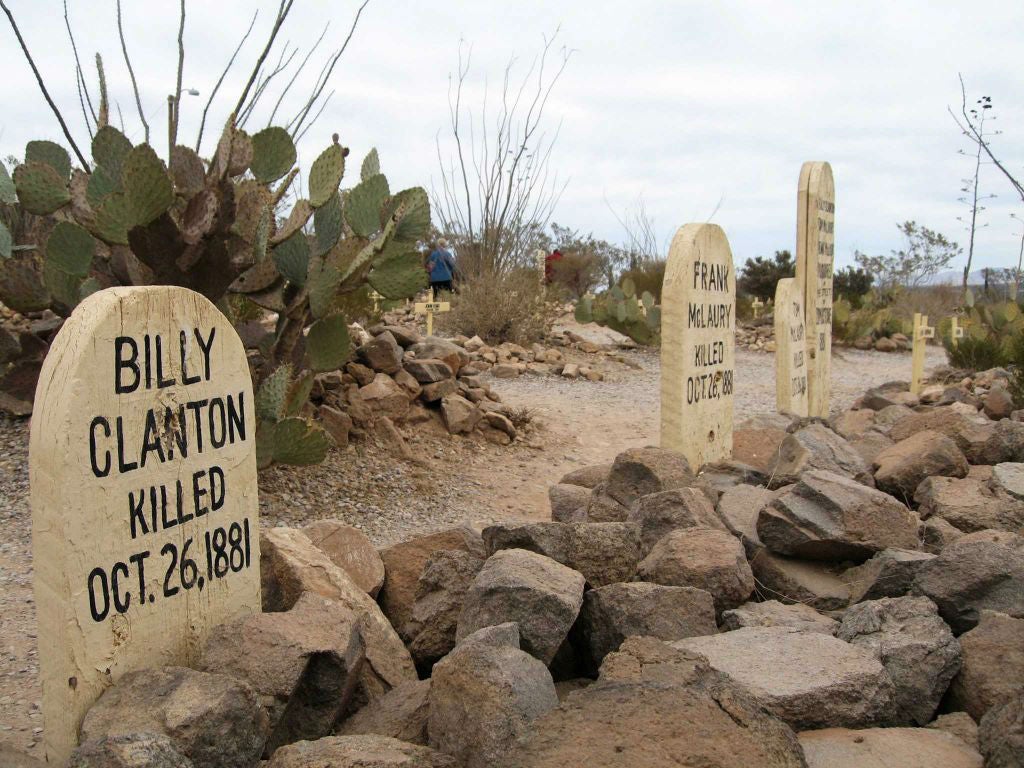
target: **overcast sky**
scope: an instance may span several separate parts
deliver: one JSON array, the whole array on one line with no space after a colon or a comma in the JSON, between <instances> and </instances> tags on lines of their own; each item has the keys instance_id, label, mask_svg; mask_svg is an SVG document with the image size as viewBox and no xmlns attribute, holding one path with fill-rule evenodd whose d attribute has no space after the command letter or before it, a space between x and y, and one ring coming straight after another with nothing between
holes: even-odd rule
<instances>
[{"instance_id":1,"label":"overcast sky","mask_svg":"<svg viewBox=\"0 0 1024 768\"><path fill-rule=\"evenodd\" d=\"M569 183L553 218L562 223L616 242L625 236L607 205L623 211L642 198L663 242L683 223L712 219L726 229L736 260L794 246L798 168L804 160L830 160L837 189L836 252L839 265L850 263L855 249L877 254L901 246L895 223L911 218L965 244L959 186L973 166L956 152L965 145L945 108L960 101L957 73L962 71L972 98L989 94L1003 134L992 141L1005 163L1024 178L1024 73L1020 51L1024 6L1020 0L959 2L678 2L578 0L448 1L372 0L329 86L337 91L319 122L299 146L305 168L336 132L358 158L375 145L393 189L438 181L435 135L448 124L448 76L456 67L460 39L473 44L472 94L479 94L485 77L496 84L510 55L518 55L524 69L541 46L543 36L562 26L559 39L575 53L547 108L548 128L562 130L550 163ZM184 86L201 94L183 99L181 137L193 144L201 108L256 7L261 8L255 29L210 111L215 135L266 39L278 2L188 0ZM178 4L172 0L123 0L124 23L155 147L166 156L166 95L173 91ZM87 139L75 89L73 61L58 0L7 0L51 89L83 146ZM0 116L0 156L21 155L27 139L50 138L65 143L6 24L0 24L5 63ZM95 86L92 56L103 53L112 101L119 102L131 139L143 139L117 38L114 0L68 0L80 54ZM283 107L299 107L331 42L341 42L358 4L350 0L298 0L278 40L310 46L329 20L328 36ZM1016 267L1022 225L1008 215L1024 208L995 168L983 167L981 190L999 195L986 203L976 249L975 266ZM248 128L266 124L267 111Z\"/></svg>"}]
</instances>

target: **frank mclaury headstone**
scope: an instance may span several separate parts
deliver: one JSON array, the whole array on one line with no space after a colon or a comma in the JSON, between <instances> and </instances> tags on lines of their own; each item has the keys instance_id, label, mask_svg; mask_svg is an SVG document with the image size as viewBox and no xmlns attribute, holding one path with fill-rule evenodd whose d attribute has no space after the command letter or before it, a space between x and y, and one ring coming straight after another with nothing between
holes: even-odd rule
<instances>
[{"instance_id":1,"label":"frank mclaury headstone","mask_svg":"<svg viewBox=\"0 0 1024 768\"><path fill-rule=\"evenodd\" d=\"M244 347L226 318L204 297L181 287L109 288L84 300L61 329L44 363L36 393L30 441L30 470L36 603L46 751L49 762L61 765L75 746L82 717L103 690L125 672L147 666L190 663L196 659L212 626L241 614L260 611L259 544L254 401Z\"/></svg>"},{"instance_id":2,"label":"frank mclaury headstone","mask_svg":"<svg viewBox=\"0 0 1024 768\"><path fill-rule=\"evenodd\" d=\"M776 344L776 395L778 411L804 417L808 415L806 331L803 293L795 278L783 278L776 285L774 325Z\"/></svg>"},{"instance_id":3,"label":"frank mclaury headstone","mask_svg":"<svg viewBox=\"0 0 1024 768\"><path fill-rule=\"evenodd\" d=\"M672 242L667 263L662 294L661 446L682 452L696 472L703 464L730 457L732 451L735 326L735 288L732 253L722 228L712 224L688 224L679 229Z\"/></svg>"},{"instance_id":4,"label":"frank mclaury headstone","mask_svg":"<svg viewBox=\"0 0 1024 768\"><path fill-rule=\"evenodd\" d=\"M797 257L796 278L804 292L807 338L807 358L809 416L825 418L829 417L831 364L835 200L833 174L829 163L817 161L803 163L798 184Z\"/></svg>"}]
</instances>

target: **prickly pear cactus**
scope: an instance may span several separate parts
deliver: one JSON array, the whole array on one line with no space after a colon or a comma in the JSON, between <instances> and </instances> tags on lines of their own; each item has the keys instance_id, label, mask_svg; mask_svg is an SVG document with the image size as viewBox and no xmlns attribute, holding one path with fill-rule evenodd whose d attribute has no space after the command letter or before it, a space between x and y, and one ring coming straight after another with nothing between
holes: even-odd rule
<instances>
[{"instance_id":1,"label":"prickly pear cactus","mask_svg":"<svg viewBox=\"0 0 1024 768\"><path fill-rule=\"evenodd\" d=\"M577 322L584 323L594 322L599 325L609 327L628 336L639 344L652 345L659 343L660 337L661 314L660 307L656 307L653 295L645 291L639 299L636 297L635 285L631 279L626 278L621 285L613 286L611 290L597 297L583 296L576 305L574 315Z\"/></svg>"}]
</instances>

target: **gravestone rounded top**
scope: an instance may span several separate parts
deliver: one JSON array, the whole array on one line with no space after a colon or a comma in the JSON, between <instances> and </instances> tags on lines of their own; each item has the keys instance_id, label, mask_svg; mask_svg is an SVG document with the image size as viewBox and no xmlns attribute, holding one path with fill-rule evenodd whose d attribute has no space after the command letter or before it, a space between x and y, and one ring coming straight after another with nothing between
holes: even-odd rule
<instances>
[{"instance_id":1,"label":"gravestone rounded top","mask_svg":"<svg viewBox=\"0 0 1024 768\"><path fill-rule=\"evenodd\" d=\"M776 345L775 359L776 365L776 395L778 412L804 417L808 416L807 345L803 290L794 277L779 280L776 286L774 326Z\"/></svg>"},{"instance_id":2,"label":"gravestone rounded top","mask_svg":"<svg viewBox=\"0 0 1024 768\"><path fill-rule=\"evenodd\" d=\"M227 319L204 297L182 287L109 288L84 299L60 330L43 365L36 394L30 440L30 476L33 519L33 555L46 748L50 761L61 762L74 746L81 717L106 686L125 672L147 666L194 662L211 627L242 613L260 611L258 504L256 483L255 416L251 381L244 347Z\"/></svg>"}]
</instances>

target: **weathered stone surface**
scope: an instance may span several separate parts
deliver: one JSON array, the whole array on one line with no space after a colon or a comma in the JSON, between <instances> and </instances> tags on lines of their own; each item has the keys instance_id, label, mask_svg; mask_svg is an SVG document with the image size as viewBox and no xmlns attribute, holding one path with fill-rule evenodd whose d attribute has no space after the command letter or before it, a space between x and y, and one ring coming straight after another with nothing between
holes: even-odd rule
<instances>
[{"instance_id":1,"label":"weathered stone surface","mask_svg":"<svg viewBox=\"0 0 1024 768\"><path fill-rule=\"evenodd\" d=\"M489 554L508 549L520 549L541 554L581 573L591 587L599 587L631 579L641 558L639 529L635 523L575 523L546 522L523 525L497 524L483 530L483 538Z\"/></svg>"},{"instance_id":2,"label":"weathered stone surface","mask_svg":"<svg viewBox=\"0 0 1024 768\"><path fill-rule=\"evenodd\" d=\"M938 768L982 768L981 755L955 737L940 731L924 728L875 728L865 729L828 728L800 733L799 738L809 768Z\"/></svg>"},{"instance_id":3,"label":"weathered stone surface","mask_svg":"<svg viewBox=\"0 0 1024 768\"><path fill-rule=\"evenodd\" d=\"M335 724L350 707L372 698L391 686L378 678L371 664L364 663L366 653L357 616L340 604L308 592L287 612L256 614L214 628L205 648L200 669L230 676L248 683L256 692L269 720L268 753L283 744L302 739L314 739L330 734Z\"/></svg>"},{"instance_id":4,"label":"weathered stone surface","mask_svg":"<svg viewBox=\"0 0 1024 768\"><path fill-rule=\"evenodd\" d=\"M973 463L981 463L994 465L1005 462L1024 462L1024 423L1005 419L994 423L989 429L989 435L978 452L977 460L972 456Z\"/></svg>"},{"instance_id":5,"label":"weathered stone surface","mask_svg":"<svg viewBox=\"0 0 1024 768\"><path fill-rule=\"evenodd\" d=\"M415 663L421 668L426 668L445 655L455 646L458 618L463 606L466 594L483 565L483 561L474 555L461 550L439 550L430 555L419 578L413 603L410 610L410 617L400 632L401 636L408 639L408 647Z\"/></svg>"},{"instance_id":6,"label":"weathered stone surface","mask_svg":"<svg viewBox=\"0 0 1024 768\"><path fill-rule=\"evenodd\" d=\"M924 480L917 488L914 498L918 504L920 514L925 517L940 517L962 531L971 532L988 529L1017 531L1024 527L1024 501L1015 498L1005 491L996 482L979 480L973 477L958 478L942 477L931 477ZM1000 467L1015 466L1001 463Z\"/></svg>"},{"instance_id":7,"label":"weathered stone surface","mask_svg":"<svg viewBox=\"0 0 1024 768\"><path fill-rule=\"evenodd\" d=\"M897 443L923 431L934 431L951 438L971 463L979 463L986 443L993 435L993 427L984 417L980 417L972 409L972 415L965 414L948 407L939 407L920 413L911 413L894 425L889 432L889 437Z\"/></svg>"},{"instance_id":8,"label":"weathered stone surface","mask_svg":"<svg viewBox=\"0 0 1024 768\"><path fill-rule=\"evenodd\" d=\"M323 405L318 410L318 417L324 428L339 449L344 449L348 446L350 434L354 422L349 414L329 406Z\"/></svg>"},{"instance_id":9,"label":"weathered stone surface","mask_svg":"<svg viewBox=\"0 0 1024 768\"><path fill-rule=\"evenodd\" d=\"M412 660L397 634L376 603L300 531L286 528L274 528L263 532L261 539L261 577L263 584L264 610L269 611L284 611L297 604L304 593L309 592L334 601L351 614L350 621L358 622L365 649L368 664L376 675L372 678L364 674L362 680L369 696L380 695L391 687L416 677ZM380 682L373 691L375 680Z\"/></svg>"},{"instance_id":10,"label":"weathered stone surface","mask_svg":"<svg viewBox=\"0 0 1024 768\"><path fill-rule=\"evenodd\" d=\"M333 563L343 569L355 583L372 597L376 597L384 581L384 564L377 551L363 532L356 528L335 520L319 520L305 526L302 530L314 545L325 553Z\"/></svg>"},{"instance_id":11,"label":"weathered stone surface","mask_svg":"<svg viewBox=\"0 0 1024 768\"><path fill-rule=\"evenodd\" d=\"M8 768L47 768L45 763L5 743L0 742L0 764ZM158 766L154 768L193 768L192 763L188 762L177 765ZM73 768L88 768L88 766L73 766ZM130 764L125 768L136 768ZM113 768L121 768L115 763ZM101 764L101 768L107 768Z\"/></svg>"},{"instance_id":12,"label":"weathered stone surface","mask_svg":"<svg viewBox=\"0 0 1024 768\"><path fill-rule=\"evenodd\" d=\"M744 604L754 590L754 579L742 545L732 534L722 530L702 528L672 530L659 541L637 568L637 573L642 580L667 586L691 586L711 592L717 613Z\"/></svg>"},{"instance_id":13,"label":"weathered stone surface","mask_svg":"<svg viewBox=\"0 0 1024 768\"><path fill-rule=\"evenodd\" d=\"M875 600L886 597L900 597L907 594L920 567L934 558L933 554L913 550L890 548L881 551L861 565L845 571L843 578L850 585L851 595L850 600L851 604L867 600Z\"/></svg>"},{"instance_id":14,"label":"weathered stone surface","mask_svg":"<svg viewBox=\"0 0 1024 768\"><path fill-rule=\"evenodd\" d=\"M843 568L831 563L801 560L774 554L762 545L751 553L749 562L757 582L758 593L765 597L777 599L785 603L802 603L820 611L838 610L848 605L850 594L849 587L842 578Z\"/></svg>"},{"instance_id":15,"label":"weathered stone surface","mask_svg":"<svg viewBox=\"0 0 1024 768\"><path fill-rule=\"evenodd\" d=\"M921 522L919 530L919 537L924 551L931 554L939 554L948 544L964 535L964 533L940 517L932 517Z\"/></svg>"},{"instance_id":16,"label":"weathered stone surface","mask_svg":"<svg viewBox=\"0 0 1024 768\"><path fill-rule=\"evenodd\" d=\"M194 762L197 768L250 768L262 755L268 728L267 716L260 705L255 691L247 684L226 675L205 673L181 667L163 667L127 673L103 693L84 718L79 736L82 743L141 733L167 736L177 751Z\"/></svg>"},{"instance_id":17,"label":"weathered stone surface","mask_svg":"<svg viewBox=\"0 0 1024 768\"><path fill-rule=\"evenodd\" d=\"M688 637L717 633L714 602L710 592L692 587L663 586L645 582L629 582L609 585L588 591L584 597L584 603L573 631L573 643L584 649L591 673L596 671L607 654L617 650L625 638L633 636L648 636L663 640L676 640Z\"/></svg>"},{"instance_id":18,"label":"weathered stone surface","mask_svg":"<svg viewBox=\"0 0 1024 768\"><path fill-rule=\"evenodd\" d=\"M953 677L960 670L960 646L930 600L920 597L900 597L874 600L857 604L848 609L836 634L838 638L870 651L881 661L895 686L896 722L901 724L924 725L930 722Z\"/></svg>"},{"instance_id":19,"label":"weathered stone surface","mask_svg":"<svg viewBox=\"0 0 1024 768\"><path fill-rule=\"evenodd\" d=\"M771 712L798 730L831 726L860 727L887 723L892 717L894 686L884 668L872 653L825 634L778 627L750 627L711 636L691 638L671 643L675 647L695 651L707 658L712 668L726 674L758 700Z\"/></svg>"},{"instance_id":20,"label":"weathered stone surface","mask_svg":"<svg viewBox=\"0 0 1024 768\"><path fill-rule=\"evenodd\" d=\"M883 451L875 457L875 483L881 489L899 498L910 500L919 484L927 478L935 476L964 477L968 471L968 462L953 440L935 431L921 431Z\"/></svg>"},{"instance_id":21,"label":"weathered stone surface","mask_svg":"<svg viewBox=\"0 0 1024 768\"><path fill-rule=\"evenodd\" d=\"M436 359L445 362L456 375L461 367L470 363L471 357L464 349L449 341L433 336L412 345L409 349L415 359Z\"/></svg>"},{"instance_id":22,"label":"weathered stone surface","mask_svg":"<svg viewBox=\"0 0 1024 768\"><path fill-rule=\"evenodd\" d=\"M691 486L695 476L686 458L681 454L671 450L654 447L632 449L619 454L615 459L606 484L606 491L609 496L620 504L628 508L640 497L653 493Z\"/></svg>"},{"instance_id":23,"label":"weathered stone surface","mask_svg":"<svg viewBox=\"0 0 1024 768\"><path fill-rule=\"evenodd\" d=\"M592 489L586 512L586 519L592 522L625 522L628 516L628 507L622 505L607 493L607 483L602 483Z\"/></svg>"},{"instance_id":24,"label":"weathered stone surface","mask_svg":"<svg viewBox=\"0 0 1024 768\"><path fill-rule=\"evenodd\" d=\"M644 554L649 553L658 541L672 530L698 527L725 530L725 527L708 498L700 489L689 487L655 493L640 497L631 506L627 520L638 525L640 532L640 539Z\"/></svg>"},{"instance_id":25,"label":"weathered stone surface","mask_svg":"<svg viewBox=\"0 0 1024 768\"><path fill-rule=\"evenodd\" d=\"M395 382L391 376L383 373L378 373L370 384L359 388L358 392L362 403L376 416L386 416L394 420L401 420L407 413L409 409L409 399L405 390Z\"/></svg>"},{"instance_id":26,"label":"weathered stone surface","mask_svg":"<svg viewBox=\"0 0 1024 768\"><path fill-rule=\"evenodd\" d=\"M393 626L401 630L409 619L412 605L415 600L419 577L432 553L439 550L462 550L475 555L482 561L487 557L480 534L466 525L447 529L424 536L420 536L384 549L380 553L385 565L385 583L378 597L382 609Z\"/></svg>"},{"instance_id":27,"label":"weathered stone surface","mask_svg":"<svg viewBox=\"0 0 1024 768\"><path fill-rule=\"evenodd\" d=\"M379 328L375 327L371 329L371 333L381 333L386 331L392 334L396 341L404 348L408 348L416 344L423 342L423 336L414 328L409 326L395 325L384 325Z\"/></svg>"},{"instance_id":28,"label":"weathered stone surface","mask_svg":"<svg viewBox=\"0 0 1024 768\"><path fill-rule=\"evenodd\" d=\"M985 768L1022 768L1024 764L1024 690L1018 690L993 706L981 721L978 732L978 739L981 751L985 759Z\"/></svg>"},{"instance_id":29,"label":"weathered stone surface","mask_svg":"<svg viewBox=\"0 0 1024 768\"><path fill-rule=\"evenodd\" d=\"M734 429L732 455L734 459L749 465L763 472L768 473L778 460L780 447L788 434L783 426L752 426L746 423Z\"/></svg>"},{"instance_id":30,"label":"weathered stone surface","mask_svg":"<svg viewBox=\"0 0 1024 768\"><path fill-rule=\"evenodd\" d=\"M891 547L916 548L919 521L916 514L891 496L858 483L848 477L831 472L813 471L804 473L799 482L777 496L760 511L757 521L758 536L765 545L775 553L810 559L831 560L862 560L883 549Z\"/></svg>"},{"instance_id":31,"label":"weathered stone surface","mask_svg":"<svg viewBox=\"0 0 1024 768\"><path fill-rule=\"evenodd\" d=\"M868 407L857 410L846 410L831 419L830 425L834 431L846 440L850 440L863 435L874 426L876 412Z\"/></svg>"},{"instance_id":32,"label":"weathered stone surface","mask_svg":"<svg viewBox=\"0 0 1024 768\"><path fill-rule=\"evenodd\" d=\"M879 411L893 405L911 406L917 404L918 398L908 391L909 385L905 382L889 382L879 386L869 389L862 398L862 406Z\"/></svg>"},{"instance_id":33,"label":"weathered stone surface","mask_svg":"<svg viewBox=\"0 0 1024 768\"><path fill-rule=\"evenodd\" d=\"M1001 386L997 386L992 388L983 399L983 409L986 415L993 420L997 420L1010 417L1014 409L1014 404L1013 399L1005 387Z\"/></svg>"},{"instance_id":34,"label":"weathered stone surface","mask_svg":"<svg viewBox=\"0 0 1024 768\"><path fill-rule=\"evenodd\" d=\"M498 766L506 768L565 768L569 766L598 766L610 768L674 768L681 766L700 766L704 768L734 768L741 765L762 768L801 768L805 765L793 732L782 722L766 713L761 706L731 681L709 669L698 656L670 647L654 638L627 638L620 651L606 658L599 682L569 695L559 707L544 715Z\"/></svg>"},{"instance_id":35,"label":"weathered stone surface","mask_svg":"<svg viewBox=\"0 0 1024 768\"><path fill-rule=\"evenodd\" d=\"M1024 463L1016 462L1006 462L995 465L992 470L992 485L1015 499L1024 501Z\"/></svg>"},{"instance_id":36,"label":"weathered stone surface","mask_svg":"<svg viewBox=\"0 0 1024 768\"><path fill-rule=\"evenodd\" d=\"M794 483L805 472L813 470L826 471L848 476L861 483L873 485L870 468L846 440L821 423L815 422L787 436L780 446L778 458L769 473L773 478L773 487Z\"/></svg>"},{"instance_id":37,"label":"weathered stone surface","mask_svg":"<svg viewBox=\"0 0 1024 768\"><path fill-rule=\"evenodd\" d=\"M914 581L912 592L929 597L937 604L940 614L957 635L976 627L983 609L1001 612L1017 618L1024 618L1024 538L1008 532L982 531L965 535L946 546L935 559L923 565Z\"/></svg>"},{"instance_id":38,"label":"weathered stone surface","mask_svg":"<svg viewBox=\"0 0 1024 768\"><path fill-rule=\"evenodd\" d=\"M901 404L892 404L880 409L876 409L876 413L873 428L886 434L890 433L893 427L907 418L914 415L915 412L905 405Z\"/></svg>"},{"instance_id":39,"label":"weathered stone surface","mask_svg":"<svg viewBox=\"0 0 1024 768\"><path fill-rule=\"evenodd\" d=\"M766 486L768 481L768 476L764 471L743 462L733 459L708 463L702 467L694 487L703 491L715 505L724 492L738 485Z\"/></svg>"},{"instance_id":40,"label":"weathered stone surface","mask_svg":"<svg viewBox=\"0 0 1024 768\"><path fill-rule=\"evenodd\" d=\"M267 764L265 768L457 768L458 764L454 759L429 748L378 735L346 735L329 737L313 741L301 741L278 749Z\"/></svg>"},{"instance_id":41,"label":"weathered stone surface","mask_svg":"<svg viewBox=\"0 0 1024 768\"><path fill-rule=\"evenodd\" d=\"M470 401L458 395L450 394L443 397L441 401L441 412L444 423L449 432L453 434L465 434L471 432L479 422L483 413Z\"/></svg>"},{"instance_id":42,"label":"weathered stone surface","mask_svg":"<svg viewBox=\"0 0 1024 768\"><path fill-rule=\"evenodd\" d=\"M570 472L565 475L559 480L559 484L572 485L592 489L601 483L606 481L612 469L612 464L604 464L602 465L593 465L577 469Z\"/></svg>"},{"instance_id":43,"label":"weathered stone surface","mask_svg":"<svg viewBox=\"0 0 1024 768\"><path fill-rule=\"evenodd\" d=\"M376 374L372 368L357 362L348 362L345 367L345 371L354 378L359 386L365 386L372 382Z\"/></svg>"},{"instance_id":44,"label":"weathered stone surface","mask_svg":"<svg viewBox=\"0 0 1024 768\"><path fill-rule=\"evenodd\" d=\"M377 372L389 374L397 373L402 367L403 350L394 337L390 332L385 331L368 343L358 347L357 353L361 361L368 367Z\"/></svg>"},{"instance_id":45,"label":"weathered stone surface","mask_svg":"<svg viewBox=\"0 0 1024 768\"><path fill-rule=\"evenodd\" d=\"M67 768L194 768L195 764L176 749L172 740L163 734L139 733L101 739L97 741L87 741L73 751ZM41 768L44 764L26 756L26 762L8 761L5 757L4 750L0 746L0 764L6 768L30 768L29 759Z\"/></svg>"},{"instance_id":46,"label":"weathered stone surface","mask_svg":"<svg viewBox=\"0 0 1024 768\"><path fill-rule=\"evenodd\" d=\"M588 505L590 500L591 490L583 486L559 483L550 487L548 493L551 510L551 520L559 522L573 522L582 521L586 519Z\"/></svg>"},{"instance_id":47,"label":"weathered stone surface","mask_svg":"<svg viewBox=\"0 0 1024 768\"><path fill-rule=\"evenodd\" d=\"M728 530L740 538L750 555L761 543L756 530L757 517L760 511L779 491L771 491L766 488L749 485L738 485L723 492L717 504L717 514Z\"/></svg>"},{"instance_id":48,"label":"weathered stone surface","mask_svg":"<svg viewBox=\"0 0 1024 768\"><path fill-rule=\"evenodd\" d=\"M978 722L998 702L1015 692L1024 691L1024 620L985 610L977 627L960 636L963 664L950 688L949 699L952 708L965 710Z\"/></svg>"},{"instance_id":49,"label":"weathered stone surface","mask_svg":"<svg viewBox=\"0 0 1024 768\"><path fill-rule=\"evenodd\" d=\"M547 664L551 662L576 618L582 604L585 580L582 574L545 556L519 549L499 550L487 560L467 593L458 622L457 638L461 640L479 629L507 622L517 622L519 629L522 649Z\"/></svg>"},{"instance_id":50,"label":"weathered stone surface","mask_svg":"<svg viewBox=\"0 0 1024 768\"><path fill-rule=\"evenodd\" d=\"M371 702L343 722L337 731L338 735L362 735L373 734L390 737L413 744L428 745L427 725L429 714L429 694L431 683L428 679L406 682L394 688L383 696Z\"/></svg>"},{"instance_id":51,"label":"weathered stone surface","mask_svg":"<svg viewBox=\"0 0 1024 768\"><path fill-rule=\"evenodd\" d=\"M432 746L452 756L466 768L489 768L503 761L509 748L530 730L534 720L558 705L557 695L549 672L542 662L515 647L493 644L486 640L475 640L471 634L434 667L429 698L429 739Z\"/></svg>"},{"instance_id":52,"label":"weathered stone surface","mask_svg":"<svg viewBox=\"0 0 1024 768\"><path fill-rule=\"evenodd\" d=\"M452 378L448 378L437 382L422 385L420 392L420 398L427 403L434 403L444 400L447 396L455 394L459 389L458 383ZM448 431L453 431L450 427Z\"/></svg>"},{"instance_id":53,"label":"weathered stone surface","mask_svg":"<svg viewBox=\"0 0 1024 768\"><path fill-rule=\"evenodd\" d=\"M862 435L852 439L850 445L870 467L873 463L878 454L895 444L888 436L877 431L872 430Z\"/></svg>"},{"instance_id":54,"label":"weathered stone surface","mask_svg":"<svg viewBox=\"0 0 1024 768\"><path fill-rule=\"evenodd\" d=\"M978 724L965 712L954 712L941 715L925 727L941 730L958 738L973 749L978 749Z\"/></svg>"},{"instance_id":55,"label":"weathered stone surface","mask_svg":"<svg viewBox=\"0 0 1024 768\"><path fill-rule=\"evenodd\" d=\"M837 621L816 611L803 603L785 604L774 599L763 602L748 602L736 608L722 612L721 630L726 631L737 630L746 627L784 627L830 635L834 635L839 625Z\"/></svg>"},{"instance_id":56,"label":"weathered stone surface","mask_svg":"<svg viewBox=\"0 0 1024 768\"><path fill-rule=\"evenodd\" d=\"M406 360L403 368L421 384L429 384L453 378L454 374L452 368L446 362L436 359L417 359Z\"/></svg>"}]
</instances>

